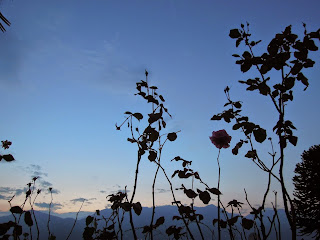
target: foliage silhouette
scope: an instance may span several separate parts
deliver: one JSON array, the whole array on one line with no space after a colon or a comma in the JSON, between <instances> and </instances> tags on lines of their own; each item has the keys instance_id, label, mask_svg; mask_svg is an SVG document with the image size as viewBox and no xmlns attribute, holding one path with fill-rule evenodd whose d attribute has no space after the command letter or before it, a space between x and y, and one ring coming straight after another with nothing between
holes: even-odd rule
<instances>
[{"instance_id":1,"label":"foliage silhouette","mask_svg":"<svg viewBox=\"0 0 320 240\"><path fill-rule=\"evenodd\" d=\"M249 117L241 115L242 107L242 101L231 101L229 86L225 88L227 103L223 106L230 108L213 116L211 120L223 120L228 123L235 122L232 128L243 132L244 136L232 149L233 155L238 155L241 148L248 144L249 148L244 156L252 161L255 165L268 174L268 183L260 206L254 207L250 202L246 190L244 190L247 203L251 209L252 219L243 216L241 210L243 203L235 199L229 201L226 208L220 198L222 194L220 190L220 167L219 158L221 148L228 148L231 138L224 130L214 131L210 139L219 150L217 160L219 171L217 186L210 186L204 182L199 173L191 168L192 162L175 155L171 160L172 164L181 164L182 169L176 169L170 177L162 164L162 152L166 144L177 140L179 131L171 132L165 132L167 125L164 119L165 115L172 117L165 105L165 98L159 94L157 86L149 86L148 79L149 72L145 71L146 79L136 83L137 94L150 105L151 112L145 116L139 112L125 111L126 118L120 125L116 124L116 130L120 130L127 125L131 136L126 140L137 146L137 160L132 195L128 197L128 190L108 195L107 199L111 204L112 214L107 218L97 210L95 214L86 218L84 231L82 235L84 240L101 239L124 239L129 230L132 234L132 239L138 239L138 233L143 233L146 239L154 239L156 235L167 222L164 216L156 217L155 212L156 207L155 190L159 172L163 173L169 185L172 197L172 205L176 205L178 214L173 216L174 224L170 226L165 226L167 237L177 239L196 239L195 228L200 239L205 239L204 228L210 229L211 237L215 237L215 226L218 225L218 235L219 239L227 234L229 239L266 239L271 238L271 232L275 231L275 239L281 239L281 227L277 207L277 192L274 192L273 215L266 220L265 213L266 198L270 193L271 180L275 179L281 185L282 195L286 216L291 227L292 239L296 239L296 227L305 227L304 215L311 209L304 206L299 209L299 197L308 197L304 194L295 192L297 199L293 200L285 187L283 172L284 160L284 150L288 143L296 146L298 138L292 134L296 129L291 121L285 118L285 108L289 101L293 101L293 88L297 80L304 85L306 90L309 85L308 80L301 71L305 68L313 67L315 62L308 57L309 51L318 51L313 39L320 39L320 30L308 33L304 24L305 31L303 40L299 40L297 35L291 32L291 26L287 27L282 33L276 35L269 44L266 52L259 56L254 55L253 47L262 41L250 41L249 24L245 27L242 23L240 29L231 29L229 36L236 40L236 48L243 42L248 49L242 55L234 54L243 74L255 66L261 77L238 82L247 86L247 91L258 91L261 95L269 97L277 111L279 119L273 128L279 140L280 157L276 156L272 139L267 135L267 131L259 125L249 121ZM41 190L35 187L37 176L28 185L24 202L18 206L12 206L11 202L14 197L9 200L10 208L14 221L0 224L0 235L3 240L12 237L16 239L33 239L31 228L36 227L37 233L36 239L40 239L39 229L33 206ZM152 212L150 223L144 226L135 226L133 219L134 214L138 216L143 212L142 204L134 199L136 195L140 163L147 158L155 167L152 188ZM218 199L218 218L210 219L212 226L208 226L204 221L204 216L194 208L194 202L198 197L202 203L207 205L216 195ZM265 163L255 146L255 141L259 144L266 140L270 141L271 153L271 159L270 163ZM282 81L270 87L270 79L266 74L272 70L280 71ZM47 227L49 239L56 239L50 228L50 216L52 201L52 189L49 190L51 197ZM175 191L182 191L190 201L189 205L183 204L176 197ZM189 182L190 186L183 184L174 190L172 178L178 178ZM0 160L10 161L15 160L10 154L0 155ZM124 217L129 217L130 229L124 229ZM5 150L9 148L11 142L2 140L2 146ZM29 228L29 233L22 229L21 218ZM77 221L77 217L67 238L68 240ZM195 180L203 187L194 188ZM310 232L310 224L303 231ZM24 210L29 202L30 210ZM280 174L275 173L277 166ZM146 124L141 128L141 124Z\"/></svg>"},{"instance_id":2,"label":"foliage silhouette","mask_svg":"<svg viewBox=\"0 0 320 240\"><path fill-rule=\"evenodd\" d=\"M315 238L320 239L320 192L320 145L316 145L311 147L308 151L304 151L302 155L302 162L297 164L295 170L296 175L293 178L295 189L294 193L295 199L294 199L297 209L297 226L301 229L300 233L304 234L302 235L315 233Z\"/></svg>"},{"instance_id":3,"label":"foliage silhouette","mask_svg":"<svg viewBox=\"0 0 320 240\"><path fill-rule=\"evenodd\" d=\"M293 87L296 81L300 81L305 86L304 91L308 88L309 84L308 79L301 71L305 68L311 68L316 63L308 57L309 51L317 51L318 47L314 44L314 39L320 40L320 29L314 32L307 32L306 26L303 22L304 32L304 37L300 40L296 34L292 33L290 24L283 32L276 35L269 43L266 52L260 55L254 55L253 48L262 41L250 41L251 34L249 30L249 22L245 25L241 23L241 28L230 30L229 36L233 39L236 39L236 48L243 42L249 51L244 51L241 55L237 54L231 55L239 60L235 60L243 73L249 71L252 67L256 68L260 76L253 79L241 80L238 82L247 86L246 91L258 91L261 95L269 97L278 114L278 119L273 129L278 136L280 157L276 159L276 155L273 149L272 139L269 137L272 149L272 163L270 167L261 159L253 143L253 136L256 142L261 143L265 141L267 137L267 131L257 124L250 122L248 117L240 114L242 110L242 105L240 101L232 101L229 94L230 88L226 87L224 90L228 101L224 106L229 106L229 109L213 116L211 120L223 120L228 123L234 120L233 130L241 130L244 134L245 138L240 140L231 151L236 156L244 143L251 145L244 157L250 158L260 169L268 174L268 185L264 195L263 201L259 211L251 207L253 211L261 222L261 230L262 238L266 239L270 231L266 231L263 221L263 214L266 198L269 193L271 181L271 177L275 178L281 185L282 197L287 218L291 228L292 239L296 239L296 211L294 203L286 188L283 173L284 159L284 151L288 142L296 147L298 138L292 134L296 129L291 121L285 119L285 108L293 98ZM266 75L272 70L280 71L280 82L270 87L270 78ZM275 174L273 170L279 164L279 175ZM275 213L273 221L276 219L277 211L275 207ZM250 206L246 193L247 202Z\"/></svg>"}]
</instances>

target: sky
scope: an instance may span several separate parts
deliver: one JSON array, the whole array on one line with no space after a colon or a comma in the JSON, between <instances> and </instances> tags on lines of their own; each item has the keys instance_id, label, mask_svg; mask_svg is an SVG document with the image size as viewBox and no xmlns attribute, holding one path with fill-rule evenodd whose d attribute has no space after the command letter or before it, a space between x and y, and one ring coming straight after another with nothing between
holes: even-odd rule
<instances>
[{"instance_id":1,"label":"sky","mask_svg":"<svg viewBox=\"0 0 320 240\"><path fill-rule=\"evenodd\" d=\"M246 50L244 46L235 47L235 41L228 36L230 29L239 28L241 23L249 22L253 39L263 41L254 49L259 54L263 53L271 39L290 25L300 37L303 33L302 21L306 23L308 31L316 31L320 26L320 2L315 0L306 2L296 0L284 1L208 1L171 1L167 0L157 1L84 1L2 0L0 4L0 10L12 24L0 36L0 94L2 99L1 110L0 139L13 141L12 147L0 153L11 153L17 161L9 163L0 161L0 210L4 212L9 210L8 197L16 193L15 204L21 204L27 183L35 176L40 176L36 186L44 190L37 200L37 207L44 209L51 200L46 188L53 187L54 211L61 212L77 211L85 198L84 211L93 211L108 206L107 195L122 190L127 186L128 194L132 193L136 160L136 146L126 141L131 133L125 128L117 132L114 124L123 122L125 111L149 113L150 107L135 95L135 83L145 78L144 71L148 70L150 84L157 86L166 100L166 105L173 118L167 118L167 132L179 131L177 141L166 143L163 153L162 163L169 176L177 169L181 169L181 165L169 161L177 155L192 162L192 168L200 173L201 178L212 187L216 187L218 171L217 164L218 149L213 146L209 139L212 131L224 129L232 136L231 147L220 151L222 201L226 203L234 199L245 202L244 187L252 204L260 204L266 187L267 176L248 159L244 157L247 148L242 149L237 157L231 154L231 149L243 135L232 129L232 125L221 121L209 121L212 116L223 111L226 100L223 90L228 84L232 99L242 101L244 113L254 122L267 129L268 136L277 138L271 131L278 118L269 99L254 92L246 92L245 87L237 82L259 75L253 69L244 75L231 55ZM296 163L300 162L302 152L319 143L319 111L315 107L319 102L320 77L319 53L310 55L316 63L314 68L304 72L309 79L310 87L304 92L302 83L296 83L294 90L294 101L288 104L286 113L297 129L298 143L296 147L289 146L285 152L285 179L289 192L293 191L292 179ZM152 206L151 188L156 166L143 157L140 168L136 199L144 206ZM156 205L170 204L172 200L167 182L163 174L159 174L156 189ZM270 163L270 142L255 145L267 163ZM186 186L191 189L191 180L182 181L173 178L174 187ZM279 72L272 71L269 75L274 82L280 79ZM183 202L188 203L181 191L176 194ZM279 184L272 184L272 190L280 192ZM275 201L271 192L267 207ZM216 204L216 197L209 203ZM202 202L196 201L200 207Z\"/></svg>"}]
</instances>

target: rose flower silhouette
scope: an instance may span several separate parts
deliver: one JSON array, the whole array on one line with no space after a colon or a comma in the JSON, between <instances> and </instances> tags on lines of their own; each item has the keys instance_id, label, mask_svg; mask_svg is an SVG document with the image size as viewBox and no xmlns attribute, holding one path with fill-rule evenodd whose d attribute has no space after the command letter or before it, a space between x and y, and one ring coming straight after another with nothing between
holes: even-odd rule
<instances>
[{"instance_id":1,"label":"rose flower silhouette","mask_svg":"<svg viewBox=\"0 0 320 240\"><path fill-rule=\"evenodd\" d=\"M231 140L231 135L230 137L224 129L223 130L215 131L212 132L212 136L209 137L212 143L219 149L223 148L227 148L231 146L229 144Z\"/></svg>"}]
</instances>

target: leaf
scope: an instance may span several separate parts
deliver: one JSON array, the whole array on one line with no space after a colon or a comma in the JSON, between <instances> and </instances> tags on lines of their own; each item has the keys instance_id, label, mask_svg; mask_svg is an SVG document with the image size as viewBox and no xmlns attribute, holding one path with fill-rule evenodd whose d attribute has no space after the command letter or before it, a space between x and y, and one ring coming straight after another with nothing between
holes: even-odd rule
<instances>
[{"instance_id":1,"label":"leaf","mask_svg":"<svg viewBox=\"0 0 320 240\"><path fill-rule=\"evenodd\" d=\"M139 216L140 215L142 211L142 207L140 202L136 202L138 203L133 203L133 209L135 213Z\"/></svg>"},{"instance_id":2,"label":"leaf","mask_svg":"<svg viewBox=\"0 0 320 240\"><path fill-rule=\"evenodd\" d=\"M206 190L207 190L213 194L217 195L221 195L222 193L216 188L206 188Z\"/></svg>"},{"instance_id":3,"label":"leaf","mask_svg":"<svg viewBox=\"0 0 320 240\"><path fill-rule=\"evenodd\" d=\"M292 145L296 146L298 138L295 136L292 135L288 137L289 141Z\"/></svg>"},{"instance_id":4,"label":"leaf","mask_svg":"<svg viewBox=\"0 0 320 240\"><path fill-rule=\"evenodd\" d=\"M95 230L93 227L85 227L83 234L83 239L86 240L92 240L92 235L94 234Z\"/></svg>"},{"instance_id":5,"label":"leaf","mask_svg":"<svg viewBox=\"0 0 320 240\"><path fill-rule=\"evenodd\" d=\"M150 149L148 158L151 162L156 160L157 156L157 153L155 151L151 151Z\"/></svg>"},{"instance_id":6,"label":"leaf","mask_svg":"<svg viewBox=\"0 0 320 240\"><path fill-rule=\"evenodd\" d=\"M270 89L268 85L267 86L265 82L263 82L259 84L258 87L260 94L267 96L270 91Z\"/></svg>"},{"instance_id":7,"label":"leaf","mask_svg":"<svg viewBox=\"0 0 320 240\"><path fill-rule=\"evenodd\" d=\"M196 193L191 189L184 189L184 193L188 196L186 197L193 198L197 197L198 194Z\"/></svg>"},{"instance_id":8,"label":"leaf","mask_svg":"<svg viewBox=\"0 0 320 240\"><path fill-rule=\"evenodd\" d=\"M222 116L215 115L210 119L213 120L221 120L222 118Z\"/></svg>"},{"instance_id":9,"label":"leaf","mask_svg":"<svg viewBox=\"0 0 320 240\"><path fill-rule=\"evenodd\" d=\"M232 226L233 225L236 223L239 216L236 216L228 220L228 224Z\"/></svg>"},{"instance_id":10,"label":"leaf","mask_svg":"<svg viewBox=\"0 0 320 240\"><path fill-rule=\"evenodd\" d=\"M24 220L26 224L30 227L33 225L33 222L30 211L26 211L24 214Z\"/></svg>"},{"instance_id":11,"label":"leaf","mask_svg":"<svg viewBox=\"0 0 320 240\"><path fill-rule=\"evenodd\" d=\"M235 102L233 103L234 107L240 109L242 105L241 104L239 101L237 102Z\"/></svg>"},{"instance_id":12,"label":"leaf","mask_svg":"<svg viewBox=\"0 0 320 240\"><path fill-rule=\"evenodd\" d=\"M90 226L88 225L91 224L94 219L92 216L87 216L86 221L86 226Z\"/></svg>"},{"instance_id":13,"label":"leaf","mask_svg":"<svg viewBox=\"0 0 320 240\"><path fill-rule=\"evenodd\" d=\"M238 47L243 39L244 38L238 38L236 41L236 47Z\"/></svg>"},{"instance_id":14,"label":"leaf","mask_svg":"<svg viewBox=\"0 0 320 240\"><path fill-rule=\"evenodd\" d=\"M284 81L284 86L286 90L289 90L294 86L295 82L295 78L291 77L287 77L289 78L285 78Z\"/></svg>"},{"instance_id":15,"label":"leaf","mask_svg":"<svg viewBox=\"0 0 320 240\"><path fill-rule=\"evenodd\" d=\"M253 130L253 133L256 141L260 143L261 143L266 139L267 133L266 135L266 130L262 128L258 128L258 129Z\"/></svg>"},{"instance_id":16,"label":"leaf","mask_svg":"<svg viewBox=\"0 0 320 240\"><path fill-rule=\"evenodd\" d=\"M226 228L227 226L227 222L223 220L220 220L220 224L221 228Z\"/></svg>"},{"instance_id":17,"label":"leaf","mask_svg":"<svg viewBox=\"0 0 320 240\"><path fill-rule=\"evenodd\" d=\"M131 115L132 113L129 111L127 111L123 114L127 114Z\"/></svg>"},{"instance_id":18,"label":"leaf","mask_svg":"<svg viewBox=\"0 0 320 240\"><path fill-rule=\"evenodd\" d=\"M308 77L307 79L303 74L304 73L299 72L297 76L297 80L301 81L306 87L304 90L306 90L309 85L308 81Z\"/></svg>"},{"instance_id":19,"label":"leaf","mask_svg":"<svg viewBox=\"0 0 320 240\"><path fill-rule=\"evenodd\" d=\"M163 102L165 102L165 100L162 95L159 95L160 100Z\"/></svg>"},{"instance_id":20,"label":"leaf","mask_svg":"<svg viewBox=\"0 0 320 240\"><path fill-rule=\"evenodd\" d=\"M175 141L177 137L177 134L174 132L170 133L167 135L168 140L171 141Z\"/></svg>"},{"instance_id":21,"label":"leaf","mask_svg":"<svg viewBox=\"0 0 320 240\"><path fill-rule=\"evenodd\" d=\"M129 202L125 202L121 204L122 209L124 209L126 211L130 211L131 207L131 204Z\"/></svg>"},{"instance_id":22,"label":"leaf","mask_svg":"<svg viewBox=\"0 0 320 240\"><path fill-rule=\"evenodd\" d=\"M210 194L206 191L201 191L198 189L199 191L197 192L200 192L199 195L200 200L205 204L208 204L211 199Z\"/></svg>"},{"instance_id":23,"label":"leaf","mask_svg":"<svg viewBox=\"0 0 320 240\"><path fill-rule=\"evenodd\" d=\"M140 113L134 113L133 115L136 119L140 121L142 118L143 120L143 115Z\"/></svg>"},{"instance_id":24,"label":"leaf","mask_svg":"<svg viewBox=\"0 0 320 240\"><path fill-rule=\"evenodd\" d=\"M213 219L213 227L218 221L218 219Z\"/></svg>"},{"instance_id":25,"label":"leaf","mask_svg":"<svg viewBox=\"0 0 320 240\"><path fill-rule=\"evenodd\" d=\"M243 228L247 229L248 230L252 228L254 223L254 221L250 219L242 218L242 224Z\"/></svg>"},{"instance_id":26,"label":"leaf","mask_svg":"<svg viewBox=\"0 0 320 240\"><path fill-rule=\"evenodd\" d=\"M249 62L247 61L243 63L240 68L242 72L247 72L252 66L253 65Z\"/></svg>"},{"instance_id":27,"label":"leaf","mask_svg":"<svg viewBox=\"0 0 320 240\"><path fill-rule=\"evenodd\" d=\"M240 55L236 54L231 55L234 57L240 57Z\"/></svg>"},{"instance_id":28,"label":"leaf","mask_svg":"<svg viewBox=\"0 0 320 240\"><path fill-rule=\"evenodd\" d=\"M2 155L2 157L5 161L10 162L15 160L13 156L10 154L6 154L8 155Z\"/></svg>"},{"instance_id":29,"label":"leaf","mask_svg":"<svg viewBox=\"0 0 320 240\"><path fill-rule=\"evenodd\" d=\"M23 212L22 208L19 206L13 206L15 207L11 207L10 212L14 214L22 214Z\"/></svg>"},{"instance_id":30,"label":"leaf","mask_svg":"<svg viewBox=\"0 0 320 240\"><path fill-rule=\"evenodd\" d=\"M160 217L156 220L155 227L156 228L161 225L165 222L165 218L163 217L164 216Z\"/></svg>"},{"instance_id":31,"label":"leaf","mask_svg":"<svg viewBox=\"0 0 320 240\"><path fill-rule=\"evenodd\" d=\"M241 37L241 34L238 29L231 29L229 35L230 37L234 39L237 38Z\"/></svg>"},{"instance_id":32,"label":"leaf","mask_svg":"<svg viewBox=\"0 0 320 240\"><path fill-rule=\"evenodd\" d=\"M253 151L249 150L245 156L245 157L255 159L256 157L256 150L251 150Z\"/></svg>"}]
</instances>

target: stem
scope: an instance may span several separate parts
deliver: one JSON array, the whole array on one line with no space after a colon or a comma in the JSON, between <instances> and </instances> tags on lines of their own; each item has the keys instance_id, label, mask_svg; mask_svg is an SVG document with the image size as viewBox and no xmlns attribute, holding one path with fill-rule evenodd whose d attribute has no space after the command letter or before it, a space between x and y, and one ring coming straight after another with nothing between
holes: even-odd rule
<instances>
[{"instance_id":1,"label":"stem","mask_svg":"<svg viewBox=\"0 0 320 240\"><path fill-rule=\"evenodd\" d=\"M131 205L132 203L136 192L137 182L139 166L141 160L141 156L139 152L138 153L138 158L136 167L135 176L135 180L134 185L133 192L130 202ZM135 240L137 240L137 237L133 221L132 210L130 207L130 222L132 230L133 235Z\"/></svg>"},{"instance_id":2,"label":"stem","mask_svg":"<svg viewBox=\"0 0 320 240\"><path fill-rule=\"evenodd\" d=\"M75 220L70 232L67 238L65 239L68 240L72 233L76 224L78 217L79 212L80 212L85 201L86 200L84 200L81 205L78 212L77 212Z\"/></svg>"},{"instance_id":3,"label":"stem","mask_svg":"<svg viewBox=\"0 0 320 240\"><path fill-rule=\"evenodd\" d=\"M173 198L175 205L176 203L177 208L179 208L179 206L174 193L172 184L169 178L166 173L164 168L157 162L155 162L161 169L163 172L170 186L171 191ZM185 225L190 236L192 240L195 240L192 234L186 221L182 215L180 214Z\"/></svg>"},{"instance_id":4,"label":"stem","mask_svg":"<svg viewBox=\"0 0 320 240\"><path fill-rule=\"evenodd\" d=\"M220 194L218 194L218 239L221 240L221 233L220 218ZM222 149L219 149L218 158L217 156L218 169L219 167L218 174L218 190L220 191L220 165L219 161L220 151Z\"/></svg>"}]
</instances>

